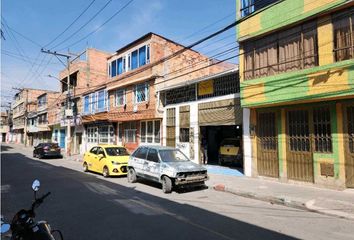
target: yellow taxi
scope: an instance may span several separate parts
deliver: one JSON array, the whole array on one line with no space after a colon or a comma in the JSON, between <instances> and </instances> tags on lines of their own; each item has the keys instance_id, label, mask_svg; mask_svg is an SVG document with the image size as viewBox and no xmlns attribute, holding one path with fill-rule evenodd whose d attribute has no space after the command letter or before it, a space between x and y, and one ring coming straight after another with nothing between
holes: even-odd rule
<instances>
[{"instance_id":1,"label":"yellow taxi","mask_svg":"<svg viewBox=\"0 0 354 240\"><path fill-rule=\"evenodd\" d=\"M99 145L92 147L89 151L84 154L83 161L83 169L85 172L90 171L101 173L104 177L126 175L127 173L127 167L129 156L128 151L123 147L115 145Z\"/></svg>"}]
</instances>

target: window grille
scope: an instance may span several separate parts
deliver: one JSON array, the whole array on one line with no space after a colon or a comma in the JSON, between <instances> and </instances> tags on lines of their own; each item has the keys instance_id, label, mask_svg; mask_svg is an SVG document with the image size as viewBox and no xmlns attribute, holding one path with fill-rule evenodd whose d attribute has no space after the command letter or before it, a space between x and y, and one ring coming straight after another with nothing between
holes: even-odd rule
<instances>
[{"instance_id":1,"label":"window grille","mask_svg":"<svg viewBox=\"0 0 354 240\"><path fill-rule=\"evenodd\" d=\"M328 107L323 107L319 108L315 108L313 111L314 132L315 150L317 152L324 153L328 153L332 152L332 143L331 128L331 124L330 111Z\"/></svg>"},{"instance_id":2,"label":"window grille","mask_svg":"<svg viewBox=\"0 0 354 240\"><path fill-rule=\"evenodd\" d=\"M308 111L306 110L293 110L295 111L290 111L286 114L288 114L288 119L289 143L289 147L291 151L308 152L310 151L310 139L309 130Z\"/></svg>"}]
</instances>

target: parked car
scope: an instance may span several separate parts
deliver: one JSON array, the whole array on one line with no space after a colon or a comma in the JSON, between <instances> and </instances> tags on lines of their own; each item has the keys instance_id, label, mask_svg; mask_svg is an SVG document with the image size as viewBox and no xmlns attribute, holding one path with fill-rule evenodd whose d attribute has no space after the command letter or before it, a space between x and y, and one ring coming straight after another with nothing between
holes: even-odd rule
<instances>
[{"instance_id":1,"label":"parked car","mask_svg":"<svg viewBox=\"0 0 354 240\"><path fill-rule=\"evenodd\" d=\"M174 148L158 146L142 146L137 148L130 157L128 163L128 182L133 183L137 181L140 178L151 180L162 184L162 191L165 193L170 193L174 186L199 185L204 185L204 183L208 178L207 169L193 162L178 149Z\"/></svg>"},{"instance_id":2,"label":"parked car","mask_svg":"<svg viewBox=\"0 0 354 240\"><path fill-rule=\"evenodd\" d=\"M57 143L39 143L38 145L34 147L33 153L33 157L43 158L46 157L57 157L61 158L62 157L61 152L61 150Z\"/></svg>"},{"instance_id":3,"label":"parked car","mask_svg":"<svg viewBox=\"0 0 354 240\"><path fill-rule=\"evenodd\" d=\"M219 150L219 164L222 165L225 163L234 163L242 166L243 164L242 149L241 144L241 140L236 138L226 138L221 142Z\"/></svg>"},{"instance_id":4,"label":"parked car","mask_svg":"<svg viewBox=\"0 0 354 240\"><path fill-rule=\"evenodd\" d=\"M127 173L127 165L129 157L129 154L125 147L114 145L100 145L92 147L88 152L84 153L83 162L83 169L85 172L90 171L101 173L104 177L126 175Z\"/></svg>"}]
</instances>

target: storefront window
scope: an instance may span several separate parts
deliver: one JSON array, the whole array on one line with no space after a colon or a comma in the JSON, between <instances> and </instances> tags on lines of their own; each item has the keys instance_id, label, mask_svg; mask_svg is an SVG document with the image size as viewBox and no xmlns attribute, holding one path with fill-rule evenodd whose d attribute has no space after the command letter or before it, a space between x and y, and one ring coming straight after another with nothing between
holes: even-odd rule
<instances>
[{"instance_id":1,"label":"storefront window","mask_svg":"<svg viewBox=\"0 0 354 240\"><path fill-rule=\"evenodd\" d=\"M136 141L136 122L128 122L124 124L124 133L125 141L128 143L135 143Z\"/></svg>"}]
</instances>

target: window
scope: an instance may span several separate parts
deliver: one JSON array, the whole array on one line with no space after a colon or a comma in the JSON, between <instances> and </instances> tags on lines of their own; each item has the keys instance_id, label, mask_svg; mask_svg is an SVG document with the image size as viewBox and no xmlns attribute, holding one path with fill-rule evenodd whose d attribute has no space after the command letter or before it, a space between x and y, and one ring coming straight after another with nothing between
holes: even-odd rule
<instances>
[{"instance_id":1,"label":"window","mask_svg":"<svg viewBox=\"0 0 354 240\"><path fill-rule=\"evenodd\" d=\"M106 90L100 90L100 91L84 96L84 114L93 114L97 112L99 112L106 111L108 108L108 94Z\"/></svg>"},{"instance_id":2,"label":"window","mask_svg":"<svg viewBox=\"0 0 354 240\"><path fill-rule=\"evenodd\" d=\"M44 95L38 98L38 107L39 107L43 106L47 104L47 95Z\"/></svg>"},{"instance_id":3,"label":"window","mask_svg":"<svg viewBox=\"0 0 354 240\"><path fill-rule=\"evenodd\" d=\"M241 10L240 8L241 13L241 17L243 17L247 16L252 13L269 5L273 3L279 1L277 0L240 0L241 4Z\"/></svg>"},{"instance_id":4,"label":"window","mask_svg":"<svg viewBox=\"0 0 354 240\"><path fill-rule=\"evenodd\" d=\"M132 52L131 57L131 68L132 70L138 68L138 50L136 50Z\"/></svg>"},{"instance_id":5,"label":"window","mask_svg":"<svg viewBox=\"0 0 354 240\"><path fill-rule=\"evenodd\" d=\"M182 142L189 142L189 128L180 128L180 132L179 141Z\"/></svg>"},{"instance_id":6,"label":"window","mask_svg":"<svg viewBox=\"0 0 354 240\"><path fill-rule=\"evenodd\" d=\"M117 61L118 72L117 76L118 75L123 73L123 63L122 58L119 58Z\"/></svg>"},{"instance_id":7,"label":"window","mask_svg":"<svg viewBox=\"0 0 354 240\"><path fill-rule=\"evenodd\" d=\"M150 62L150 45L145 45L141 47L140 48L133 51L125 54L121 57L117 59L116 59L109 63L109 75L110 77L114 77L123 73L140 67Z\"/></svg>"},{"instance_id":8,"label":"window","mask_svg":"<svg viewBox=\"0 0 354 240\"><path fill-rule=\"evenodd\" d=\"M135 152L134 157L142 159L146 159L147 154L148 150L149 149L145 147L141 147Z\"/></svg>"},{"instance_id":9,"label":"window","mask_svg":"<svg viewBox=\"0 0 354 240\"><path fill-rule=\"evenodd\" d=\"M135 86L135 103L139 103L143 102L148 101L149 90L148 87L149 87L148 83L143 83Z\"/></svg>"},{"instance_id":10,"label":"window","mask_svg":"<svg viewBox=\"0 0 354 240\"><path fill-rule=\"evenodd\" d=\"M353 25L354 17L353 8L347 11L343 11L339 14L333 16L334 20L333 19L334 35L334 47L335 61L339 61L346 60L353 58L354 54L354 38L353 40L354 29Z\"/></svg>"},{"instance_id":11,"label":"window","mask_svg":"<svg viewBox=\"0 0 354 240\"><path fill-rule=\"evenodd\" d=\"M124 132L125 142L130 143L135 143L136 141L136 122L128 122L124 123Z\"/></svg>"},{"instance_id":12,"label":"window","mask_svg":"<svg viewBox=\"0 0 354 240\"><path fill-rule=\"evenodd\" d=\"M89 143L97 143L98 141L98 131L97 127L88 127L87 130L87 138Z\"/></svg>"},{"instance_id":13,"label":"window","mask_svg":"<svg viewBox=\"0 0 354 240\"><path fill-rule=\"evenodd\" d=\"M149 149L148 155L147 156L147 160L150 161L158 163L159 161L158 153L156 149Z\"/></svg>"},{"instance_id":14,"label":"window","mask_svg":"<svg viewBox=\"0 0 354 240\"><path fill-rule=\"evenodd\" d=\"M90 151L90 153L97 154L97 150L98 148L97 147L93 147Z\"/></svg>"},{"instance_id":15,"label":"window","mask_svg":"<svg viewBox=\"0 0 354 240\"><path fill-rule=\"evenodd\" d=\"M91 98L91 103L90 101L91 109L91 113L94 113L96 110L97 106L96 93L92 93L90 94Z\"/></svg>"},{"instance_id":16,"label":"window","mask_svg":"<svg viewBox=\"0 0 354 240\"><path fill-rule=\"evenodd\" d=\"M42 114L38 116L38 124L46 124L47 122L47 113L43 114Z\"/></svg>"},{"instance_id":17,"label":"window","mask_svg":"<svg viewBox=\"0 0 354 240\"><path fill-rule=\"evenodd\" d=\"M160 143L160 121L158 120L153 123L155 123L154 128L154 142L156 143Z\"/></svg>"},{"instance_id":18,"label":"window","mask_svg":"<svg viewBox=\"0 0 354 240\"><path fill-rule=\"evenodd\" d=\"M118 62L114 61L111 63L111 76L114 77L117 75L117 65L116 67L117 63Z\"/></svg>"},{"instance_id":19,"label":"window","mask_svg":"<svg viewBox=\"0 0 354 240\"><path fill-rule=\"evenodd\" d=\"M116 91L115 96L115 106L123 106L126 102L125 93L125 89L120 89Z\"/></svg>"},{"instance_id":20,"label":"window","mask_svg":"<svg viewBox=\"0 0 354 240\"><path fill-rule=\"evenodd\" d=\"M141 132L140 130L141 138L141 142L144 143L146 142L146 122L141 122Z\"/></svg>"},{"instance_id":21,"label":"window","mask_svg":"<svg viewBox=\"0 0 354 240\"><path fill-rule=\"evenodd\" d=\"M331 130L331 126L330 111L328 107L322 107L320 108L315 108L313 112L314 132L315 152L326 153L331 153L332 151L332 143Z\"/></svg>"},{"instance_id":22,"label":"window","mask_svg":"<svg viewBox=\"0 0 354 240\"><path fill-rule=\"evenodd\" d=\"M157 120L153 121L143 121L141 122L140 135L140 139L141 143L160 143L160 120Z\"/></svg>"},{"instance_id":23,"label":"window","mask_svg":"<svg viewBox=\"0 0 354 240\"><path fill-rule=\"evenodd\" d=\"M103 111L105 106L105 91L101 90L103 91L99 91L98 94L98 111Z\"/></svg>"},{"instance_id":24,"label":"window","mask_svg":"<svg viewBox=\"0 0 354 240\"><path fill-rule=\"evenodd\" d=\"M144 47L139 48L139 66L142 66L146 64L146 46L142 46Z\"/></svg>"},{"instance_id":25,"label":"window","mask_svg":"<svg viewBox=\"0 0 354 240\"><path fill-rule=\"evenodd\" d=\"M245 57L244 56L245 64L244 76L245 80L269 76L282 72L286 72L304 69L316 66L318 65L317 29L316 22L312 21L290 29L250 42L244 45Z\"/></svg>"},{"instance_id":26,"label":"window","mask_svg":"<svg viewBox=\"0 0 354 240\"><path fill-rule=\"evenodd\" d=\"M123 139L123 124L122 123L118 123L118 142L121 143Z\"/></svg>"}]
</instances>

